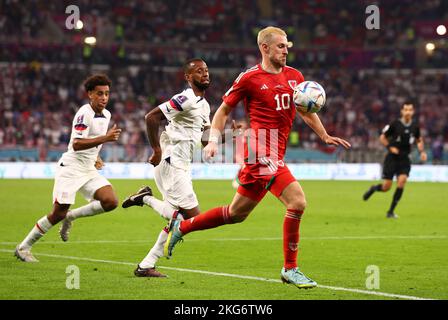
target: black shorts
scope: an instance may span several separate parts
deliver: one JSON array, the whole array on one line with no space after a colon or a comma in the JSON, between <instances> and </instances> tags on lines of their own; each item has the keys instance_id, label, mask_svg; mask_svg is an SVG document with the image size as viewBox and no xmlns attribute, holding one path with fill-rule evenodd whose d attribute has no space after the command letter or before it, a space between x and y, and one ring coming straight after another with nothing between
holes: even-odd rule
<instances>
[{"instance_id":1,"label":"black shorts","mask_svg":"<svg viewBox=\"0 0 448 320\"><path fill-rule=\"evenodd\" d=\"M385 158L383 166L382 180L383 179L393 180L394 175L400 175L404 174L408 177L410 172L411 166L411 162L408 156L402 157L389 153L388 153Z\"/></svg>"}]
</instances>

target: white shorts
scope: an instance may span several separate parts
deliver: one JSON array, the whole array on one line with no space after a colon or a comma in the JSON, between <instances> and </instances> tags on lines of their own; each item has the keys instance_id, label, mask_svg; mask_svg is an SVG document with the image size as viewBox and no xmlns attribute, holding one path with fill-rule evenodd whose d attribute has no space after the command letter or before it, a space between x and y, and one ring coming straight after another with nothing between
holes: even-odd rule
<instances>
[{"instance_id":1,"label":"white shorts","mask_svg":"<svg viewBox=\"0 0 448 320\"><path fill-rule=\"evenodd\" d=\"M159 165L155 167L154 175L157 186L159 190L162 194L165 201L166 201L176 208L191 209L198 206L198 201L195 193L193 189L191 174L189 171L178 168L172 166L164 160L162 160Z\"/></svg>"},{"instance_id":2,"label":"white shorts","mask_svg":"<svg viewBox=\"0 0 448 320\"><path fill-rule=\"evenodd\" d=\"M55 179L53 191L53 203L57 202L60 204L75 204L76 194L79 190L86 200L90 201L94 199L94 195L97 190L103 187L111 184L105 177L99 174L97 170L82 170L78 167L69 165L63 167L58 163L55 175Z\"/></svg>"}]
</instances>

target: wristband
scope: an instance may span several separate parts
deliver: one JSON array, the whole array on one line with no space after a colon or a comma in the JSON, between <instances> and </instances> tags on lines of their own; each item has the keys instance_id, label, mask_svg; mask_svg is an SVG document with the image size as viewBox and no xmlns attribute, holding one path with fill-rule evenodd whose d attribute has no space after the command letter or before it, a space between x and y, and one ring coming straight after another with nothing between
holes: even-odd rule
<instances>
[{"instance_id":1,"label":"wristband","mask_svg":"<svg viewBox=\"0 0 448 320\"><path fill-rule=\"evenodd\" d=\"M209 139L209 143L212 142L218 144L219 138L216 136L210 136Z\"/></svg>"},{"instance_id":2,"label":"wristband","mask_svg":"<svg viewBox=\"0 0 448 320\"><path fill-rule=\"evenodd\" d=\"M207 141L212 142L218 144L221 138L221 134L219 130L215 129L210 129L209 140Z\"/></svg>"}]
</instances>

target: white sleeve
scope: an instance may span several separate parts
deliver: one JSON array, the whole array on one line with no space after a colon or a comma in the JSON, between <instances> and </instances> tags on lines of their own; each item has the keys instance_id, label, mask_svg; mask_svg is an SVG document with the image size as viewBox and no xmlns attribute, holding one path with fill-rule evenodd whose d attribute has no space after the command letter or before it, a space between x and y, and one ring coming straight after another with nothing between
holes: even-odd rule
<instances>
[{"instance_id":1,"label":"white sleeve","mask_svg":"<svg viewBox=\"0 0 448 320\"><path fill-rule=\"evenodd\" d=\"M207 109L206 116L206 121L205 126L211 126L210 117L210 108L209 104Z\"/></svg>"},{"instance_id":2,"label":"white sleeve","mask_svg":"<svg viewBox=\"0 0 448 320\"><path fill-rule=\"evenodd\" d=\"M84 110L79 110L76 114L74 119L73 124L72 130L74 131L74 138L77 139L83 139L88 137L91 124L91 118L88 112L82 111Z\"/></svg>"},{"instance_id":3,"label":"white sleeve","mask_svg":"<svg viewBox=\"0 0 448 320\"><path fill-rule=\"evenodd\" d=\"M170 100L166 102L161 104L159 107L163 113L164 113L167 118L172 118L172 117L180 112L186 111L191 109L192 108L194 104L191 98L187 96L183 91L182 93L174 95Z\"/></svg>"}]
</instances>

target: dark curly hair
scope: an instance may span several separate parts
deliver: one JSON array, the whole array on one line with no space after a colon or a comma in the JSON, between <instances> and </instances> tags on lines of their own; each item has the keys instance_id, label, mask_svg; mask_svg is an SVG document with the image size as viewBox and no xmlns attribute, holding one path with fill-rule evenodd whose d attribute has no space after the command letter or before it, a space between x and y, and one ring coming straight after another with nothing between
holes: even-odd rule
<instances>
[{"instance_id":1,"label":"dark curly hair","mask_svg":"<svg viewBox=\"0 0 448 320\"><path fill-rule=\"evenodd\" d=\"M186 74L190 73L191 69L192 68L191 63L200 61L202 62L206 62L203 59L199 58L191 58L186 61L183 66L184 73Z\"/></svg>"},{"instance_id":2,"label":"dark curly hair","mask_svg":"<svg viewBox=\"0 0 448 320\"><path fill-rule=\"evenodd\" d=\"M109 86L110 87L112 82L111 81L106 75L102 74L98 74L88 77L84 82L84 87L87 93L88 92L94 90L96 86L105 85Z\"/></svg>"}]
</instances>

